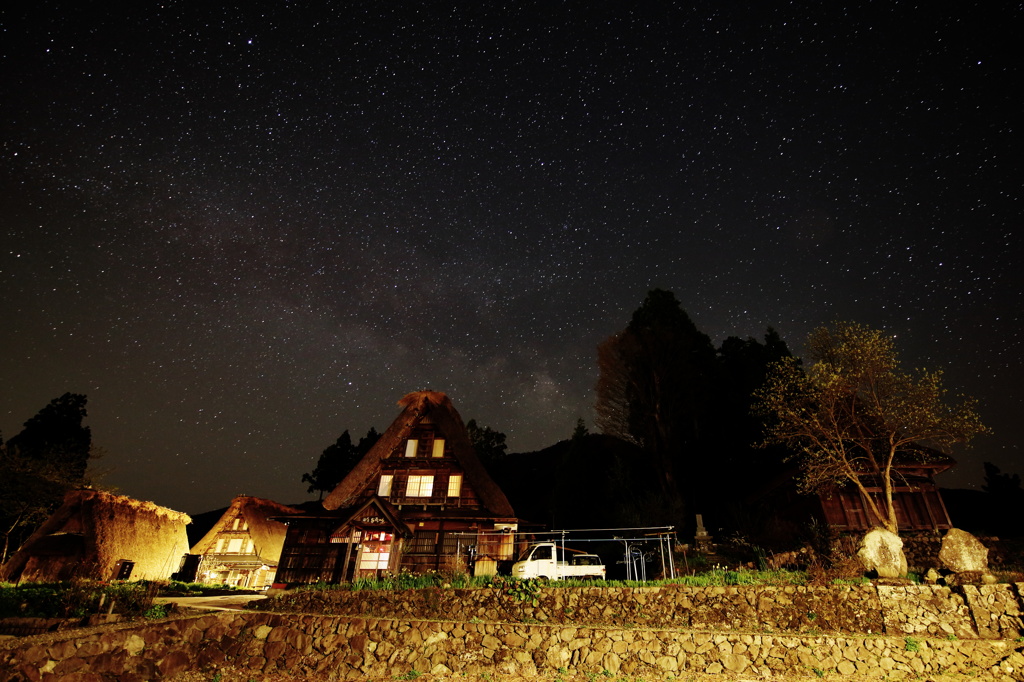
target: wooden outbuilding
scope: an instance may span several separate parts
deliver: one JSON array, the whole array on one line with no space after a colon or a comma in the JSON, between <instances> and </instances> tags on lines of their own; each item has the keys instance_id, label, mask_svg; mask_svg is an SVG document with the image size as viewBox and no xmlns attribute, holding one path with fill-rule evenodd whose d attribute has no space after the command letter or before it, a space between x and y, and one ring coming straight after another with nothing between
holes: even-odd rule
<instances>
[{"instance_id":1,"label":"wooden outbuilding","mask_svg":"<svg viewBox=\"0 0 1024 682\"><path fill-rule=\"evenodd\" d=\"M284 543L287 527L279 518L300 514L300 510L266 499L242 495L235 497L230 505L207 533L191 547L191 554L201 558L196 569L196 581L209 584L226 584L237 587L253 589L268 587L273 583Z\"/></svg>"},{"instance_id":2,"label":"wooden outbuilding","mask_svg":"<svg viewBox=\"0 0 1024 682\"><path fill-rule=\"evenodd\" d=\"M286 519L289 525L276 583L345 582L354 578L390 572L473 568L478 573L494 572L498 562L511 559L517 519L504 493L494 482L475 453L461 417L445 394L429 390L408 394L398 403L404 410L357 465L322 502L322 510Z\"/></svg>"},{"instance_id":3,"label":"wooden outbuilding","mask_svg":"<svg viewBox=\"0 0 1024 682\"><path fill-rule=\"evenodd\" d=\"M814 519L834 531L845 533L861 533L879 525L869 509L864 495L852 484L832 486L813 493L799 492L800 469L791 466L765 484L757 493L748 499L748 504L762 515L766 542L786 543L799 534L810 520ZM892 480L893 488L893 503L900 533L944 530L954 527L934 477L955 465L955 460L941 452L922 448L919 453L902 455L894 464ZM865 473L860 479L880 509L885 509L883 490L879 480Z\"/></svg>"},{"instance_id":4,"label":"wooden outbuilding","mask_svg":"<svg viewBox=\"0 0 1024 682\"><path fill-rule=\"evenodd\" d=\"M0 580L15 582L56 582L75 578L139 580L166 580L178 568L182 556L188 553L186 526L191 520L188 515L147 502L92 489L68 491L62 504L0 569Z\"/></svg>"},{"instance_id":5,"label":"wooden outbuilding","mask_svg":"<svg viewBox=\"0 0 1024 682\"><path fill-rule=\"evenodd\" d=\"M893 505L900 531L946 530L953 527L934 476L952 467L956 463L952 458L938 451L921 448L920 456L907 456L894 463L892 479L893 491ZM821 492L818 496L825 522L831 527L840 531L863 531L877 525L863 495L855 486L848 485ZM862 479L865 488L880 508L885 509L882 485L866 474Z\"/></svg>"}]
</instances>

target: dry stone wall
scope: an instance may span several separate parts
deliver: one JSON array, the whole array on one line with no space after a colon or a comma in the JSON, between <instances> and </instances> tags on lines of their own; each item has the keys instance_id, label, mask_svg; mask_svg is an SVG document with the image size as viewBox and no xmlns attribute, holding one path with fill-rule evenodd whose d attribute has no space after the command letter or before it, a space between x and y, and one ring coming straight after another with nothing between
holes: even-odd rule
<instances>
[{"instance_id":1,"label":"dry stone wall","mask_svg":"<svg viewBox=\"0 0 1024 682\"><path fill-rule=\"evenodd\" d=\"M721 587L573 588L544 589L525 602L496 589L379 591L303 591L264 601L274 612L225 613L120 627L85 635L69 631L0 644L0 682L67 680L159 680L187 671L214 671L219 665L267 673L282 671L314 679L389 679L413 671L447 675L495 673L529 676L561 670L580 675L605 673L658 680L687 673L732 673L761 676L836 674L893 679L942 674L1024 680L1021 602L1023 584L979 586Z\"/></svg>"},{"instance_id":2,"label":"dry stone wall","mask_svg":"<svg viewBox=\"0 0 1024 682\"><path fill-rule=\"evenodd\" d=\"M298 591L265 601L264 608L280 611L369 616L386 618L503 621L584 626L673 628L798 633L925 635L939 637L1010 639L1024 635L1022 612L1024 583L986 585L944 586L922 585L878 586L783 587L737 586L724 587L556 588L541 590L533 600L519 600L494 589L431 589L400 591Z\"/></svg>"},{"instance_id":3,"label":"dry stone wall","mask_svg":"<svg viewBox=\"0 0 1024 682\"><path fill-rule=\"evenodd\" d=\"M63 639L0 651L0 681L111 680L130 682L164 679L185 671L202 671L215 676L216 668L230 666L264 674L282 671L316 680L412 678L411 671L441 675L532 675L560 672L579 675L598 674L654 679L682 676L686 673L733 673L766 678L787 675L858 675L864 678L906 679L932 675L962 675L982 679L1021 679L1024 662L1020 644L1004 640L957 640L924 638L768 634L648 629L641 630L513 623L477 623L226 612L215 615L170 620L137 628Z\"/></svg>"}]
</instances>

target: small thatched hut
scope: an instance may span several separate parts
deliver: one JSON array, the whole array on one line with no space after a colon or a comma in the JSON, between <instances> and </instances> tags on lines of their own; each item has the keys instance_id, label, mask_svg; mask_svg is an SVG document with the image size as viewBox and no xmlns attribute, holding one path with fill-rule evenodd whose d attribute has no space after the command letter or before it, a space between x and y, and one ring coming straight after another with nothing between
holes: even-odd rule
<instances>
[{"instance_id":1,"label":"small thatched hut","mask_svg":"<svg viewBox=\"0 0 1024 682\"><path fill-rule=\"evenodd\" d=\"M300 513L300 510L265 499L247 496L236 496L217 522L191 549L191 553L202 557L197 577L198 582L224 584L254 589L262 589L273 582L284 543L287 526L279 518Z\"/></svg>"},{"instance_id":2,"label":"small thatched hut","mask_svg":"<svg viewBox=\"0 0 1024 682\"><path fill-rule=\"evenodd\" d=\"M0 579L8 581L52 582L74 578L117 579L167 579L178 566L182 556L189 551L185 526L191 521L188 515L147 502L92 489L68 491L62 504L0 569Z\"/></svg>"},{"instance_id":3,"label":"small thatched hut","mask_svg":"<svg viewBox=\"0 0 1024 682\"><path fill-rule=\"evenodd\" d=\"M277 583L336 582L384 572L437 570L470 561L478 572L494 572L498 561L512 558L512 533L518 521L504 493L494 482L475 453L461 417L445 394L429 390L408 394L398 403L404 410L356 466L323 501L323 510L291 518L277 579Z\"/></svg>"}]
</instances>

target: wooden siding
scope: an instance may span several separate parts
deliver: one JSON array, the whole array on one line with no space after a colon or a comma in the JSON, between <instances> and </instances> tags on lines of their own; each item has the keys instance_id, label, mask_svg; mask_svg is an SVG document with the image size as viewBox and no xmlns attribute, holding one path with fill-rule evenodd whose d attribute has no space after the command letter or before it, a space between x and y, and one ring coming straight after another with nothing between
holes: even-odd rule
<instances>
[{"instance_id":1,"label":"wooden siding","mask_svg":"<svg viewBox=\"0 0 1024 682\"><path fill-rule=\"evenodd\" d=\"M939 492L933 484L924 484L914 488L897 488L893 495L893 504L900 530L932 530L947 529L953 527ZM850 487L835 490L821 496L822 508L828 524L840 530L865 530L879 524L868 509L864 499L857 489ZM881 491L868 489L878 505L884 507Z\"/></svg>"}]
</instances>

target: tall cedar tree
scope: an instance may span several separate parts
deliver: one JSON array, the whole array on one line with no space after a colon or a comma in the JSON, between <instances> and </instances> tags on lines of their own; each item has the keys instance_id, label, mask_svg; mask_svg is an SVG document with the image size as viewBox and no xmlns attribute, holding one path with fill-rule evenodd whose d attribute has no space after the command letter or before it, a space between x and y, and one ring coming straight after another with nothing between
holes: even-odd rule
<instances>
[{"instance_id":1,"label":"tall cedar tree","mask_svg":"<svg viewBox=\"0 0 1024 682\"><path fill-rule=\"evenodd\" d=\"M900 369L892 336L852 322L838 322L831 328L819 328L811 333L807 342L811 364L805 373L792 357L774 364L766 386L758 392L758 410L775 421L769 427L766 443L781 443L792 449L802 468L802 488L814 492L838 485L854 485L860 492L877 524L898 533L898 523L893 502L894 479L899 475L893 467L903 461L920 460L925 454L924 446L943 449L988 432L977 413L974 399L962 398L948 403L939 372L917 371L911 374ZM867 487L880 486L881 496L869 495Z\"/></svg>"},{"instance_id":2,"label":"tall cedar tree","mask_svg":"<svg viewBox=\"0 0 1024 682\"><path fill-rule=\"evenodd\" d=\"M715 350L707 336L699 331L671 292L656 289L650 292L625 329L598 345L599 375L596 406L597 426L605 434L615 436L638 446L650 457L658 474L662 496L670 507L670 514L681 525L686 522L698 483L693 476L681 477L682 470L700 467L699 445L717 372Z\"/></svg>"},{"instance_id":3,"label":"tall cedar tree","mask_svg":"<svg viewBox=\"0 0 1024 682\"><path fill-rule=\"evenodd\" d=\"M357 464L381 437L372 426L365 436L361 438L357 444L353 444L348 430L344 431L334 444L326 448L322 453L315 468L312 472L303 474L301 482L308 483L307 493L319 492L319 499L323 499L324 493L332 491Z\"/></svg>"},{"instance_id":4,"label":"tall cedar tree","mask_svg":"<svg viewBox=\"0 0 1024 682\"><path fill-rule=\"evenodd\" d=\"M52 401L24 424L23 430L0 446L0 528L4 543L0 549L0 562L4 561L59 505L67 491L89 484L86 473L92 452L90 428L81 424L86 415L86 395L67 393Z\"/></svg>"}]
</instances>

